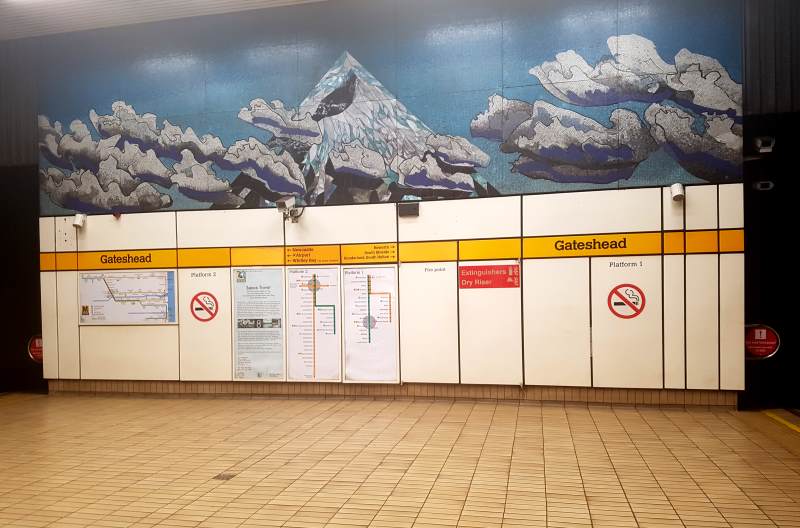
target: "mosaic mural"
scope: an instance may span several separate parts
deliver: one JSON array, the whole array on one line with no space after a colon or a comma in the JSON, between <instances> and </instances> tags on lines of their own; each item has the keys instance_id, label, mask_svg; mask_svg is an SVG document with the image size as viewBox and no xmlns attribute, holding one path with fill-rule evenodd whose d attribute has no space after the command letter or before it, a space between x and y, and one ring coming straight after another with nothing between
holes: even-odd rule
<instances>
[{"instance_id":1,"label":"mosaic mural","mask_svg":"<svg viewBox=\"0 0 800 528\"><path fill-rule=\"evenodd\" d=\"M39 116L41 212L48 215L77 210L90 213L150 211L168 209L267 207L283 196L296 196L301 204L316 205L485 196L591 188L660 185L676 182L728 182L741 180L742 134L742 86L718 57L681 46L675 54L662 51L646 34L611 34L604 43L590 42L590 58L575 49L553 49L544 61L530 62L518 87L505 79L494 90L486 88L448 99L441 93L428 97L403 90L432 120L419 116L345 48L316 83L307 85L303 99L281 98L265 83L258 98L237 101L235 92L225 106L238 103L240 111L175 112L182 123L152 113L152 109L120 97L107 106L92 105L66 125L44 110ZM523 60L502 62L504 77L519 78ZM413 73L430 77L426 64L420 64ZM216 124L229 131L224 136L215 132ZM241 124L232 128L227 122L233 116ZM191 127L193 117L202 123Z\"/></svg>"}]
</instances>

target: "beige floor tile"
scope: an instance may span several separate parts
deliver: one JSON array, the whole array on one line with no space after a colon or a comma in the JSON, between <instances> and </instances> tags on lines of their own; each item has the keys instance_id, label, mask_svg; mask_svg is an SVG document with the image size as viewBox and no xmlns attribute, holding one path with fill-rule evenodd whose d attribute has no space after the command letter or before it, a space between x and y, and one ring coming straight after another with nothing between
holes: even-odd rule
<instances>
[{"instance_id":1,"label":"beige floor tile","mask_svg":"<svg viewBox=\"0 0 800 528\"><path fill-rule=\"evenodd\" d=\"M299 528L320 526L429 527L552 526L645 527L800 526L800 435L758 413L592 405L523 405L460 401L300 400L203 400L27 396L0 395L0 527L187 527L220 528L278 526Z\"/></svg>"}]
</instances>

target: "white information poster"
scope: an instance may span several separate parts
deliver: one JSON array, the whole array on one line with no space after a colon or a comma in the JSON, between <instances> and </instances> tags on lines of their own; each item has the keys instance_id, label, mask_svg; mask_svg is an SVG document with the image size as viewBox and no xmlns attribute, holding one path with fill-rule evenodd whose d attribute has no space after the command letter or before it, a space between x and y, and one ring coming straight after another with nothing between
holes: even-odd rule
<instances>
[{"instance_id":1,"label":"white information poster","mask_svg":"<svg viewBox=\"0 0 800 528\"><path fill-rule=\"evenodd\" d=\"M344 316L345 380L356 382L398 382L398 349L397 294L397 270L396 266L384 267L366 267L343 268Z\"/></svg>"},{"instance_id":2,"label":"white information poster","mask_svg":"<svg viewBox=\"0 0 800 528\"><path fill-rule=\"evenodd\" d=\"M289 381L341 381L341 311L339 273L339 267L328 268L287 268L287 355L288 377Z\"/></svg>"},{"instance_id":3,"label":"white information poster","mask_svg":"<svg viewBox=\"0 0 800 528\"><path fill-rule=\"evenodd\" d=\"M80 325L159 325L176 323L176 312L175 271L146 270L148 271L101 271L79 273Z\"/></svg>"},{"instance_id":4,"label":"white information poster","mask_svg":"<svg viewBox=\"0 0 800 528\"><path fill-rule=\"evenodd\" d=\"M234 299L233 306L234 378L249 380L284 380L283 314L283 282L284 274L282 268L244 268L232 270Z\"/></svg>"}]
</instances>

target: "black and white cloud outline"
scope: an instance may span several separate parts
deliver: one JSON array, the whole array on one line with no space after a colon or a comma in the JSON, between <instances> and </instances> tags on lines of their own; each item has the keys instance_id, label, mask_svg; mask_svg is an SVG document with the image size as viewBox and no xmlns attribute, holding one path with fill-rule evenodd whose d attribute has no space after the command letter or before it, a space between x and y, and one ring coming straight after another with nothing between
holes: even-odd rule
<instances>
[{"instance_id":1,"label":"black and white cloud outline","mask_svg":"<svg viewBox=\"0 0 800 528\"><path fill-rule=\"evenodd\" d=\"M115 147L101 153L100 157L105 161L112 159L116 161L117 167L128 172L133 177L146 182L155 183L164 187L170 187L173 172L158 158L153 150L142 151L138 145L124 141L122 149Z\"/></svg>"},{"instance_id":2,"label":"black and white cloud outline","mask_svg":"<svg viewBox=\"0 0 800 528\"><path fill-rule=\"evenodd\" d=\"M470 173L457 171L445 172L435 156L428 153L422 157L416 156L404 160L398 167L400 185L420 190L432 190L459 191L467 195L475 191L474 181Z\"/></svg>"},{"instance_id":3,"label":"black and white cloud outline","mask_svg":"<svg viewBox=\"0 0 800 528\"><path fill-rule=\"evenodd\" d=\"M299 165L287 151L277 153L256 138L251 137L246 140L238 140L228 148L223 159L216 162L219 167L226 170L238 170L252 177L264 181L270 191L288 196L295 195L302 196L305 191L305 180Z\"/></svg>"},{"instance_id":4,"label":"black and white cloud outline","mask_svg":"<svg viewBox=\"0 0 800 528\"><path fill-rule=\"evenodd\" d=\"M40 187L54 203L67 209L90 213L120 213L154 211L168 207L173 203L169 195L161 193L148 183L140 183L128 193L123 192L120 182L109 179L102 183L96 174L89 170L79 169L67 174L54 167L39 169Z\"/></svg>"},{"instance_id":5,"label":"black and white cloud outline","mask_svg":"<svg viewBox=\"0 0 800 528\"><path fill-rule=\"evenodd\" d=\"M53 165L66 169L82 169L96 171L102 158L102 154L108 150L115 147L120 141L120 135L114 135L95 141L92 137L88 127L80 120L74 120L70 123L69 132L64 133L60 122L56 122L52 125L47 117L39 115L38 120L39 142L39 151Z\"/></svg>"},{"instance_id":6,"label":"black and white cloud outline","mask_svg":"<svg viewBox=\"0 0 800 528\"><path fill-rule=\"evenodd\" d=\"M201 163L196 160L191 150L185 148L181 153L181 160L173 165L174 172L171 177L171 182L175 184L182 194L194 200L230 206L240 205L245 201L237 196L231 194L231 185L226 181L218 178L213 170L211 160Z\"/></svg>"},{"instance_id":7,"label":"black and white cloud outline","mask_svg":"<svg viewBox=\"0 0 800 528\"><path fill-rule=\"evenodd\" d=\"M211 167L211 161L204 162L200 171L194 169L197 179L179 175L175 171L196 165L192 150L184 148L176 168L168 168L152 149L141 150L141 139L148 134L140 134L131 142L116 134L94 141L87 126L77 119L70 124L70 133L64 134L60 123L51 124L47 117L39 115L40 152L50 164L64 171L42 173L42 188L58 205L68 201L77 210L87 212L108 211L108 203L114 203L117 209L133 210L135 198L143 200L143 207L153 207L159 203L169 208L172 202L168 195L160 193L151 183L167 189L177 185L179 192L193 199L231 207L241 205L242 199L232 194L228 182L216 177ZM197 148L196 135L189 129L185 132L165 121L162 137L173 137L172 146L188 142ZM130 112L125 117L128 122L136 122L140 132L154 123L154 115L138 116L125 102L119 102L116 109ZM167 198L158 201L152 198L154 192ZM101 116L93 113L92 120L99 124ZM120 126L119 131L126 130Z\"/></svg>"},{"instance_id":8,"label":"black and white cloud outline","mask_svg":"<svg viewBox=\"0 0 800 528\"><path fill-rule=\"evenodd\" d=\"M278 154L265 144L253 137L237 141L227 148L219 137L209 134L198 136L191 127L183 129L165 120L162 129L158 127L156 114L138 114L133 106L118 100L112 106L112 114L100 116L94 109L90 113L90 119L101 136L119 134L126 140L153 151L160 157L170 158L180 162L184 151L190 151L196 163L213 163L222 170L239 171L263 181L270 190L279 194L303 196L305 185L299 164L286 152Z\"/></svg>"},{"instance_id":9,"label":"black and white cloud outline","mask_svg":"<svg viewBox=\"0 0 800 528\"><path fill-rule=\"evenodd\" d=\"M286 107L282 101L277 100L269 102L259 98L251 101L248 107L241 108L238 118L254 126L271 132L275 137L288 138L308 145L320 143L323 139L318 122L314 120L310 112Z\"/></svg>"},{"instance_id":10,"label":"black and white cloud outline","mask_svg":"<svg viewBox=\"0 0 800 528\"><path fill-rule=\"evenodd\" d=\"M741 176L741 85L732 80L726 69L717 59L683 49L676 55L674 64L668 64L660 57L653 42L637 34L609 38L607 43L614 56L591 66L573 50L557 54L555 60L530 69L549 93L561 101L579 106L606 107L631 101L651 103L644 113L645 125L633 111L616 108L611 114L612 127L608 128L578 112L562 109L543 101L528 102L504 98L496 94L490 97L485 111L477 115L471 123L471 134L501 143L501 151L520 155L512 164L512 170L533 178L544 178L561 182L607 183L630 177L637 166L658 148L663 149L691 174L711 182L736 180Z\"/></svg>"},{"instance_id":11,"label":"black and white cloud outline","mask_svg":"<svg viewBox=\"0 0 800 528\"><path fill-rule=\"evenodd\" d=\"M646 109L645 118L650 127L651 134L655 141L679 163L688 172L709 182L720 183L738 180L741 176L741 166L743 142L743 133L742 126L729 116L719 115L706 115L701 134L696 131L695 122L697 118L688 112L678 107L658 104L653 104Z\"/></svg>"},{"instance_id":12,"label":"black and white cloud outline","mask_svg":"<svg viewBox=\"0 0 800 528\"><path fill-rule=\"evenodd\" d=\"M112 104L112 113L107 115L99 115L94 108L89 113L90 120L101 137L120 136L130 143L139 145L142 149L155 151L158 157L165 157L180 161L182 150L190 150L199 162L216 161L224 156L226 150L221 140L216 136L209 134L198 136L191 127L183 129L165 120L159 129L156 115L151 113L138 114L133 106L123 101L117 101Z\"/></svg>"},{"instance_id":13,"label":"black and white cloud outline","mask_svg":"<svg viewBox=\"0 0 800 528\"><path fill-rule=\"evenodd\" d=\"M498 94L494 94L489 97L487 110L477 115L470 124L470 130L473 137L480 137L499 142L505 141L517 127L531 117L533 109L533 104L515 99L508 99Z\"/></svg>"},{"instance_id":14,"label":"black and white cloud outline","mask_svg":"<svg viewBox=\"0 0 800 528\"><path fill-rule=\"evenodd\" d=\"M349 176L359 180L381 180L385 177L387 170L386 162L383 156L376 151L363 147L360 143L343 145L338 149L332 150L329 154L328 159L332 169L332 176L337 175L343 177Z\"/></svg>"},{"instance_id":15,"label":"black and white cloud outline","mask_svg":"<svg viewBox=\"0 0 800 528\"><path fill-rule=\"evenodd\" d=\"M550 94L564 102L581 106L605 106L623 102L634 101L650 103L662 102L669 99L697 113L726 114L736 118L742 116L742 85L733 80L725 67L715 58L692 52L684 48L677 53L672 64L664 62L652 41L640 35L632 34L609 37L606 42L613 57L603 59L593 66L574 50L558 53L553 61L548 61L530 69L529 73L536 77Z\"/></svg>"},{"instance_id":16,"label":"black and white cloud outline","mask_svg":"<svg viewBox=\"0 0 800 528\"><path fill-rule=\"evenodd\" d=\"M657 148L655 141L651 138L648 129L635 112L624 109L615 109L610 116L612 127L607 127L596 121L579 113L541 101L530 104L519 101L507 100L499 96L492 96L489 103L489 110L477 116L472 123L473 134L477 135L502 138L501 151L520 154L520 157L512 166L512 170L533 178L541 178L570 183L586 182L593 183L607 183L630 177L637 166ZM512 108L514 128L506 127L507 119L506 108Z\"/></svg>"},{"instance_id":17,"label":"black and white cloud outline","mask_svg":"<svg viewBox=\"0 0 800 528\"><path fill-rule=\"evenodd\" d=\"M541 178L566 183L608 183L630 177L637 166L660 147L691 174L710 182L736 181L741 175L742 127L735 119L727 115L711 114L699 116L677 106L655 103L646 108L644 124L635 112L617 107L610 116L611 128L581 114L541 101L530 104L521 101L507 100L498 95L490 97L488 110L473 118L471 125L473 135L498 140L502 152L520 155L512 164L512 171L537 179ZM703 132L698 134L698 120ZM530 117L520 121L527 112Z\"/></svg>"}]
</instances>

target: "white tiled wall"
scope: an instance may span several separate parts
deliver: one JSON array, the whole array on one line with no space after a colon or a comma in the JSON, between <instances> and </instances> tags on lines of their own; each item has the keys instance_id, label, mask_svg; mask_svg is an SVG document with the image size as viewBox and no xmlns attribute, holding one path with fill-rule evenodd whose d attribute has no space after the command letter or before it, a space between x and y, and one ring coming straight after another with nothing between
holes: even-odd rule
<instances>
[{"instance_id":1,"label":"white tiled wall","mask_svg":"<svg viewBox=\"0 0 800 528\"><path fill-rule=\"evenodd\" d=\"M522 288L458 289L458 262L408 263L398 265L400 379L405 382L521 384L540 385L631 387L738 389L743 388L743 254L634 257L629 259L648 263L643 269L610 268L611 258L529 259L522 262ZM668 189L640 189L503 197L474 200L422 201L419 217L397 218L395 204L307 207L299 223L285 223L276 210L198 211L89 216L82 230L72 227L73 216L40 219L40 251L45 252L172 248L264 246L479 239L554 235L673 230L690 230L738 229L743 226L742 185L687 186L685 203L671 201ZM191 273L205 270L178 270L178 294L180 326L150 327L78 327L78 273L74 271L41 272L46 378L230 380L232 373L230 268L217 268L217 280L193 280ZM640 283L647 293L647 311L631 322L610 318L606 303L608 289L618 282ZM193 291L212 288L220 303L220 314L211 324L191 320L187 307ZM496 261L472 262L468 265L492 264ZM515 259L495 262L516 265Z\"/></svg>"},{"instance_id":2,"label":"white tiled wall","mask_svg":"<svg viewBox=\"0 0 800 528\"><path fill-rule=\"evenodd\" d=\"M677 255L663 255L663 300L664 322L663 328L664 346L664 387L674 389L684 389L686 380L686 369L685 364L686 350L685 343L685 275L684 271L685 258L683 254ZM685 200L676 201L672 199L670 188L666 187L662 189L662 198L663 222L665 231L679 231L684 229L684 222Z\"/></svg>"},{"instance_id":3,"label":"white tiled wall","mask_svg":"<svg viewBox=\"0 0 800 528\"><path fill-rule=\"evenodd\" d=\"M744 390L744 327L745 323L744 300L744 254L726 254L720 255L720 383L720 388L730 390Z\"/></svg>"},{"instance_id":4,"label":"white tiled wall","mask_svg":"<svg viewBox=\"0 0 800 528\"><path fill-rule=\"evenodd\" d=\"M576 258L572 259L537 259L524 261L523 279L525 384L530 385L573 386L591 386L591 349L589 291L589 259Z\"/></svg>"},{"instance_id":5,"label":"white tiled wall","mask_svg":"<svg viewBox=\"0 0 800 528\"><path fill-rule=\"evenodd\" d=\"M457 262L440 262L436 263L402 263L399 268L400 292L400 325L401 379L407 382L448 383L459 383Z\"/></svg>"},{"instance_id":6,"label":"white tiled wall","mask_svg":"<svg viewBox=\"0 0 800 528\"><path fill-rule=\"evenodd\" d=\"M59 379L59 359L58 328L56 272L40 272L41 311L42 323L43 355L43 376L47 379Z\"/></svg>"},{"instance_id":7,"label":"white tiled wall","mask_svg":"<svg viewBox=\"0 0 800 528\"><path fill-rule=\"evenodd\" d=\"M210 268L196 269L178 269L178 282L180 286L178 294L180 331L180 380L215 381L232 380L232 332L231 309L231 268ZM193 316L191 306L192 298L201 293L210 293L217 301L217 314L210 321L201 321Z\"/></svg>"},{"instance_id":8,"label":"white tiled wall","mask_svg":"<svg viewBox=\"0 0 800 528\"><path fill-rule=\"evenodd\" d=\"M59 379L77 379L81 378L80 361L80 342L78 326L79 322L77 271L65 271L56 273L57 326L58 344L58 365Z\"/></svg>"},{"instance_id":9,"label":"white tiled wall","mask_svg":"<svg viewBox=\"0 0 800 528\"><path fill-rule=\"evenodd\" d=\"M728 184L719 186L719 229L740 228L744 228L743 184Z\"/></svg>"},{"instance_id":10,"label":"white tiled wall","mask_svg":"<svg viewBox=\"0 0 800 528\"><path fill-rule=\"evenodd\" d=\"M664 341L664 388L681 389L685 388L686 376L685 360L686 356L684 314L685 316L684 294L685 290L684 277L684 255L665 255L663 259L664 275L664 325L663 329Z\"/></svg>"},{"instance_id":11,"label":"white tiled wall","mask_svg":"<svg viewBox=\"0 0 800 528\"><path fill-rule=\"evenodd\" d=\"M181 248L222 247L263 246L275 246L283 244L283 218L281 213L273 208L261 208L259 209L199 211L187 211L177 212L177 245Z\"/></svg>"},{"instance_id":12,"label":"white tiled wall","mask_svg":"<svg viewBox=\"0 0 800 528\"><path fill-rule=\"evenodd\" d=\"M520 196L510 196L473 200L423 201L419 203L419 217L399 217L399 241L408 241L471 239L515 237L520 235Z\"/></svg>"},{"instance_id":13,"label":"white tiled wall","mask_svg":"<svg viewBox=\"0 0 800 528\"><path fill-rule=\"evenodd\" d=\"M592 347L593 381L595 387L663 388L662 363L662 317L661 256L656 256L633 257L592 258ZM626 319L614 315L609 304L614 302L616 298L611 292L618 289L634 298L642 297L639 301L640 315ZM631 287L636 286L641 293ZM624 284L633 285L619 287Z\"/></svg>"},{"instance_id":14,"label":"white tiled wall","mask_svg":"<svg viewBox=\"0 0 800 528\"><path fill-rule=\"evenodd\" d=\"M174 212L124 214L117 218L112 215L97 215L88 217L83 227L77 230L77 244L80 251L152 249L171 248L176 247L176 217Z\"/></svg>"},{"instance_id":15,"label":"white tiled wall","mask_svg":"<svg viewBox=\"0 0 800 528\"><path fill-rule=\"evenodd\" d=\"M80 331L81 353L81 379L114 380L120 379L139 380L175 380L179 378L178 325L160 326L81 326Z\"/></svg>"},{"instance_id":16,"label":"white tiled wall","mask_svg":"<svg viewBox=\"0 0 800 528\"><path fill-rule=\"evenodd\" d=\"M686 187L685 198L685 224L687 230L708 229L717 229L717 187L712 185L703 185L701 186L690 186Z\"/></svg>"},{"instance_id":17,"label":"white tiled wall","mask_svg":"<svg viewBox=\"0 0 800 528\"><path fill-rule=\"evenodd\" d=\"M718 255L686 255L686 376L688 389L719 389L719 346L718 309L719 305L718 288Z\"/></svg>"},{"instance_id":18,"label":"white tiled wall","mask_svg":"<svg viewBox=\"0 0 800 528\"><path fill-rule=\"evenodd\" d=\"M567 234L654 231L661 230L661 219L660 210L661 194L658 188L613 190L589 192L531 195L523 197L523 236L537 236Z\"/></svg>"},{"instance_id":19,"label":"white tiled wall","mask_svg":"<svg viewBox=\"0 0 800 528\"><path fill-rule=\"evenodd\" d=\"M77 251L77 238L76 229L73 225L73 221L74 217L69 216L54 217L55 225L55 251L61 252L72 251Z\"/></svg>"},{"instance_id":20,"label":"white tiled wall","mask_svg":"<svg viewBox=\"0 0 800 528\"><path fill-rule=\"evenodd\" d=\"M472 384L488 384L521 385L523 381L522 370L521 299L519 288L501 288L467 289L459 288L459 313L461 382ZM502 260L504 261L480 261L480 265L514 265L517 261ZM468 265L476 264L471 261Z\"/></svg>"},{"instance_id":21,"label":"white tiled wall","mask_svg":"<svg viewBox=\"0 0 800 528\"><path fill-rule=\"evenodd\" d=\"M40 252L56 252L56 226L54 217L44 217L39 219L39 238Z\"/></svg>"},{"instance_id":22,"label":"white tiled wall","mask_svg":"<svg viewBox=\"0 0 800 528\"><path fill-rule=\"evenodd\" d=\"M285 222L286 245L306 245L385 242L396 241L397 232L396 221L396 209L394 204L367 204L344 206L306 207L298 223Z\"/></svg>"}]
</instances>

